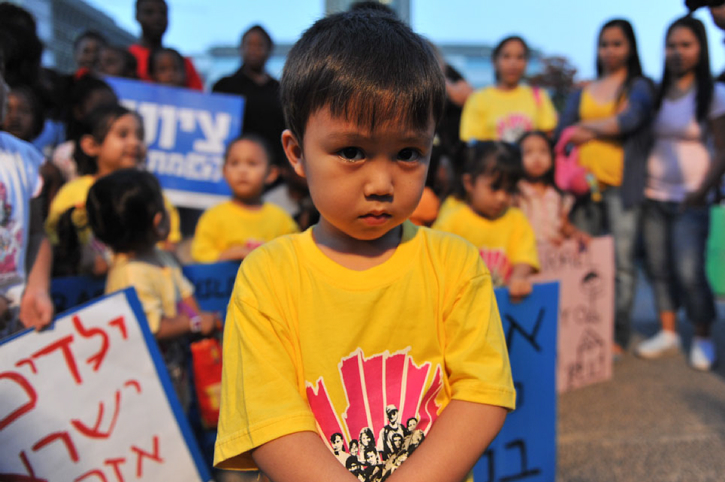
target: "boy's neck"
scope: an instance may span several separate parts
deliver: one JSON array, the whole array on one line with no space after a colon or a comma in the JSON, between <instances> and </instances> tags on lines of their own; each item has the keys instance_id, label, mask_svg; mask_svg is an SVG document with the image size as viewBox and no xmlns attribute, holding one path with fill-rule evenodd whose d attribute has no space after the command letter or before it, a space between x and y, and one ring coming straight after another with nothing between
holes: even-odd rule
<instances>
[{"instance_id":1,"label":"boy's neck","mask_svg":"<svg viewBox=\"0 0 725 482\"><path fill-rule=\"evenodd\" d=\"M139 43L143 47L152 50L162 48L162 38L157 39L144 36L142 36Z\"/></svg>"},{"instance_id":2,"label":"boy's neck","mask_svg":"<svg viewBox=\"0 0 725 482\"><path fill-rule=\"evenodd\" d=\"M236 196L232 196L232 202L238 205L248 209L260 209L264 203L261 195L251 198L243 198Z\"/></svg>"},{"instance_id":3,"label":"boy's neck","mask_svg":"<svg viewBox=\"0 0 725 482\"><path fill-rule=\"evenodd\" d=\"M362 240L353 238L330 224L322 217L319 223L314 226L312 232L315 243L325 255L337 263L346 268L357 271L363 271L379 265L391 258L401 241L403 229L402 225L397 226L379 238L372 240Z\"/></svg>"}]
</instances>

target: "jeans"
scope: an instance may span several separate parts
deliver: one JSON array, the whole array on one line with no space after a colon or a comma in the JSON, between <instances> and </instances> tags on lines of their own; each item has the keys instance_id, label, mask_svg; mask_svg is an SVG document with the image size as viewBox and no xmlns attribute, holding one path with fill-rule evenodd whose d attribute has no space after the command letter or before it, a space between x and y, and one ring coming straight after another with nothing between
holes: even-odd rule
<instances>
[{"instance_id":1,"label":"jeans","mask_svg":"<svg viewBox=\"0 0 725 482\"><path fill-rule=\"evenodd\" d=\"M706 276L705 265L706 244L709 231L709 207L694 207L682 208L680 203L646 200L644 208L644 238L647 266L652 282L657 312L676 311L683 305L689 319L696 325L707 325L713 322L716 316L713 294Z\"/></svg>"},{"instance_id":2,"label":"jeans","mask_svg":"<svg viewBox=\"0 0 725 482\"><path fill-rule=\"evenodd\" d=\"M624 209L621 196L620 189L610 187L602 192L602 202L594 202L589 199L579 202L575 207L572 213L572 223L579 229L591 235L596 236L611 234L614 240L615 258L615 328L614 339L617 344L625 349L629 343L631 335L631 314L634 302L636 286L636 277L635 256L641 219L641 209L638 205L629 209Z\"/></svg>"}]
</instances>

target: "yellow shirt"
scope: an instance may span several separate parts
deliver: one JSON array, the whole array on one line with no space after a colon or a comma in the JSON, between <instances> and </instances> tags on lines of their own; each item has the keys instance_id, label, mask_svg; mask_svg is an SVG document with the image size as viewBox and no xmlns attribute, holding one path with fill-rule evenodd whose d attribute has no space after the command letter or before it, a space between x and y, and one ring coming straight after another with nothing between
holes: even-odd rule
<instances>
[{"instance_id":1,"label":"yellow shirt","mask_svg":"<svg viewBox=\"0 0 725 482\"><path fill-rule=\"evenodd\" d=\"M469 206L465 205L444 219L434 224L433 228L459 235L478 248L481 256L491 272L494 284L498 286L503 285L507 282L514 265L519 264L528 264L538 271L539 265L535 235L530 223L518 208L509 208L503 216L495 220L489 220L476 214Z\"/></svg>"},{"instance_id":2,"label":"yellow shirt","mask_svg":"<svg viewBox=\"0 0 725 482\"><path fill-rule=\"evenodd\" d=\"M221 253L231 247L238 246L245 246L254 248L277 237L299 231L296 223L286 212L274 204L268 203L263 204L260 209L250 209L232 201L228 201L209 209L199 219L191 249L191 255L196 262L209 263L218 261Z\"/></svg>"},{"instance_id":3,"label":"yellow shirt","mask_svg":"<svg viewBox=\"0 0 725 482\"><path fill-rule=\"evenodd\" d=\"M453 195L448 195L444 200L440 208L438 213L437 222L440 222L447 218L451 214L455 212L460 208L467 204Z\"/></svg>"},{"instance_id":4,"label":"yellow shirt","mask_svg":"<svg viewBox=\"0 0 725 482\"><path fill-rule=\"evenodd\" d=\"M376 449L381 471L401 461L404 454L394 451L380 457L397 432L403 437L402 447L412 450L451 399L515 408L515 396L505 340L489 274L474 248L458 238L405 222L401 242L390 259L368 270L356 271L342 267L322 253L309 230L299 234L281 237L253 251L241 266L230 303L224 332L222 398L214 462L220 468L255 468L249 450L285 435L303 431L316 431L331 450L331 435L342 433L344 450L336 454L341 463L352 439L367 441L370 450ZM401 429L414 417L418 423L412 433ZM365 466L361 459L354 465Z\"/></svg>"},{"instance_id":5,"label":"yellow shirt","mask_svg":"<svg viewBox=\"0 0 725 482\"><path fill-rule=\"evenodd\" d=\"M480 140L500 140L510 142L516 142L524 133L532 130L551 131L556 127L557 115L554 107L546 91L542 89L537 89L524 85L520 85L514 89L507 91L491 86L473 93L466 102L462 112L460 126L460 137L463 141Z\"/></svg>"},{"instance_id":6,"label":"yellow shirt","mask_svg":"<svg viewBox=\"0 0 725 482\"><path fill-rule=\"evenodd\" d=\"M146 262L130 259L124 254L115 255L107 276L105 292L110 293L129 287L134 287L141 303L150 328L153 333L159 332L161 317L174 318L177 314L177 306L180 301L194 294L194 287L183 275L179 266L171 254L157 249L156 256L163 266L159 266Z\"/></svg>"},{"instance_id":7,"label":"yellow shirt","mask_svg":"<svg viewBox=\"0 0 725 482\"><path fill-rule=\"evenodd\" d=\"M63 185L51 203L48 216L46 220L46 231L51 240L57 240L56 231L57 224L61 216L69 209L73 207L79 208L80 207L85 208L85 206L89 191L96 179L93 175L86 175L77 178ZM170 231L167 241L174 243L181 242L180 221L178 212L164 195L164 204L169 216L170 226Z\"/></svg>"},{"instance_id":8,"label":"yellow shirt","mask_svg":"<svg viewBox=\"0 0 725 482\"><path fill-rule=\"evenodd\" d=\"M623 148L620 142L612 140L600 139L593 139L579 146L579 163L590 171L599 182L611 186L620 186L622 181L624 155ZM587 88L582 93L579 110L579 114L582 121L595 120L607 118L617 114L618 105L616 101L601 104L591 96Z\"/></svg>"}]
</instances>

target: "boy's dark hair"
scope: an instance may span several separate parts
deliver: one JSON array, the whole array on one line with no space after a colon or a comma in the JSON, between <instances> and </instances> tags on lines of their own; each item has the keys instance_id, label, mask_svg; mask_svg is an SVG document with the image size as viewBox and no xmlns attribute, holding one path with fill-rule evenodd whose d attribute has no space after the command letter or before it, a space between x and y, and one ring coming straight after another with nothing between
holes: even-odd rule
<instances>
[{"instance_id":1,"label":"boy's dark hair","mask_svg":"<svg viewBox=\"0 0 725 482\"><path fill-rule=\"evenodd\" d=\"M82 41L86 39L90 39L95 40L99 43L102 48L108 45L108 42L106 38L98 32L94 30L86 30L79 34L75 39L73 43L73 51L75 52Z\"/></svg>"},{"instance_id":2,"label":"boy's dark hair","mask_svg":"<svg viewBox=\"0 0 725 482\"><path fill-rule=\"evenodd\" d=\"M88 221L96 237L119 254L142 250L154 245L158 240L153 218L159 213L166 213L160 185L154 175L148 172L135 169L121 169L101 178L93 184L88 194L86 205Z\"/></svg>"},{"instance_id":3,"label":"boy's dark hair","mask_svg":"<svg viewBox=\"0 0 725 482\"><path fill-rule=\"evenodd\" d=\"M700 53L697 65L695 69L696 82L696 118L698 122L702 122L706 120L714 93L714 82L711 71L707 35L704 24L699 20L689 15L676 20L668 27L665 38L666 40L676 28L686 28L694 34L698 41L700 48ZM658 112L662 105L663 100L668 90L674 81L673 77L665 63L663 76L657 96L656 101L656 109Z\"/></svg>"},{"instance_id":4,"label":"boy's dark hair","mask_svg":"<svg viewBox=\"0 0 725 482\"><path fill-rule=\"evenodd\" d=\"M261 35L267 41L269 50L271 52L274 46L274 43L269 33L261 25L257 24L251 27L244 32L240 40L240 46L242 45L249 34L253 33L257 33Z\"/></svg>"},{"instance_id":5,"label":"boy's dark hair","mask_svg":"<svg viewBox=\"0 0 725 482\"><path fill-rule=\"evenodd\" d=\"M102 143L108 134L113 123L121 117L128 114L132 114L138 116L138 114L118 104L111 104L109 105L101 105L90 112L83 120L80 124L80 128L75 143L73 155L78 167L78 172L80 175L95 174L98 168L96 160L85 153L81 147L81 140L84 135L91 135L98 144Z\"/></svg>"},{"instance_id":6,"label":"boy's dark hair","mask_svg":"<svg viewBox=\"0 0 725 482\"><path fill-rule=\"evenodd\" d=\"M395 18L397 18L397 13L393 9L386 5L378 1L372 0L362 0L353 2L349 8L349 11L362 11L375 12L381 14L385 14L393 16Z\"/></svg>"},{"instance_id":7,"label":"boy's dark hair","mask_svg":"<svg viewBox=\"0 0 725 482\"><path fill-rule=\"evenodd\" d=\"M82 247L77 230L81 227L77 227L73 221L75 207L72 207L62 213L57 222L55 229L57 239L52 248L53 252L52 276L56 277L73 276L79 274L79 268L82 258Z\"/></svg>"},{"instance_id":8,"label":"boy's dark hair","mask_svg":"<svg viewBox=\"0 0 725 482\"><path fill-rule=\"evenodd\" d=\"M180 69L185 75L185 64L184 57L176 50L172 48L160 47L162 48L153 49L150 53L148 59L147 70L150 77L154 76L156 72L156 61L159 56L165 54L170 54L174 57L177 62Z\"/></svg>"},{"instance_id":9,"label":"boy's dark hair","mask_svg":"<svg viewBox=\"0 0 725 482\"><path fill-rule=\"evenodd\" d=\"M113 51L117 53L123 58L124 66L124 71L122 76L126 78L137 78L137 72L138 62L135 56L132 54L124 47L116 45L106 45L103 50L109 50Z\"/></svg>"},{"instance_id":10,"label":"boy's dark hair","mask_svg":"<svg viewBox=\"0 0 725 482\"><path fill-rule=\"evenodd\" d=\"M268 167L269 166L275 165L276 161L269 143L266 139L254 133L248 133L240 136L228 143L224 155L224 164L226 164L231 149L236 143L247 140L256 144L262 147L266 155Z\"/></svg>"},{"instance_id":11,"label":"boy's dark hair","mask_svg":"<svg viewBox=\"0 0 725 482\"><path fill-rule=\"evenodd\" d=\"M291 50L286 61L281 81L281 99L287 125L301 144L309 117L323 107L329 107L332 117L341 117L373 130L384 120L395 118L415 129L426 129L432 116L435 125L441 117L445 98L445 82L436 58L426 42L407 26L392 16L362 10L336 14L319 20L309 28Z\"/></svg>"},{"instance_id":12,"label":"boy's dark hair","mask_svg":"<svg viewBox=\"0 0 725 482\"><path fill-rule=\"evenodd\" d=\"M482 141L469 146L463 169L463 174L469 174L473 180L482 175L494 177L491 188L497 190L502 189L509 192L515 192L517 183L524 175L520 150L516 145L500 141Z\"/></svg>"}]
</instances>

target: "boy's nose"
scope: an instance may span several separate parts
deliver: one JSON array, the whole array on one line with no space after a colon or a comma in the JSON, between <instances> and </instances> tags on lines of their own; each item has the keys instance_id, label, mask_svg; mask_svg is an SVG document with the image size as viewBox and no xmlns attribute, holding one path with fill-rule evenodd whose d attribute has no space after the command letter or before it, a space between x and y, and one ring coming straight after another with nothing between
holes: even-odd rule
<instances>
[{"instance_id":1,"label":"boy's nose","mask_svg":"<svg viewBox=\"0 0 725 482\"><path fill-rule=\"evenodd\" d=\"M366 197L375 196L391 196L394 190L394 186L392 178L387 168L379 166L371 166L371 168L364 186L364 194Z\"/></svg>"}]
</instances>

